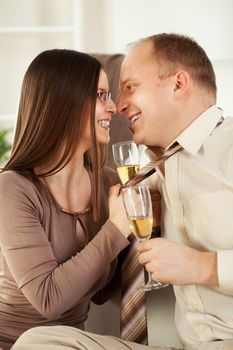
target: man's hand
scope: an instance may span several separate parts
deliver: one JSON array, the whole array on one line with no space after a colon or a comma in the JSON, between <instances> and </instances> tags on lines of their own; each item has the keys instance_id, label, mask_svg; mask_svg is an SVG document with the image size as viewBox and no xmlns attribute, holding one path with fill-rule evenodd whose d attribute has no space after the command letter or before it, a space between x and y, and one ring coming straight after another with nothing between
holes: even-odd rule
<instances>
[{"instance_id":1,"label":"man's hand","mask_svg":"<svg viewBox=\"0 0 233 350\"><path fill-rule=\"evenodd\" d=\"M178 243L172 242L164 238L155 238L143 242L139 245L138 250L140 254L139 257L139 262L144 265L147 271L152 273L152 278L157 281L163 283L170 283L176 285L190 285L195 284L210 285L214 286L218 285L217 268L217 254L214 252L203 252Z\"/></svg>"}]
</instances>

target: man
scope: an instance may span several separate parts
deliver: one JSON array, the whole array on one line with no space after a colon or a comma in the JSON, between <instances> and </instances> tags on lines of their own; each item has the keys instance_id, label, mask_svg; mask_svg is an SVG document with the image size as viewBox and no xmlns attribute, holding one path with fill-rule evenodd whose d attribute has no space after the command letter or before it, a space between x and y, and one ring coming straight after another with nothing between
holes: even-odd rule
<instances>
[{"instance_id":1,"label":"man","mask_svg":"<svg viewBox=\"0 0 233 350\"><path fill-rule=\"evenodd\" d=\"M122 64L121 75L121 93L117 109L128 118L134 133L133 138L136 143L161 148L166 151L177 142L184 148L165 162L164 172L158 169L158 188L162 195L162 231L165 238L153 239L145 242L139 247L140 255L139 262L144 264L155 280L173 284L176 297L176 324L182 343L186 346L196 346L209 342L219 342L233 339L233 278L230 268L233 262L233 148L233 118L223 119L221 110L216 107L216 86L213 68L204 50L192 39L180 35L170 34L161 34L144 39L132 47ZM233 340L230 346L233 350Z\"/></svg>"},{"instance_id":2,"label":"man","mask_svg":"<svg viewBox=\"0 0 233 350\"><path fill-rule=\"evenodd\" d=\"M203 49L193 39L173 34L160 34L142 40L131 47L122 64L120 83L121 93L118 103L118 110L128 118L134 133L133 139L136 143L151 146L156 151L167 150L178 143L182 146L182 150L167 160L163 167L157 168L157 187L162 196L162 210L161 225L163 238L156 238L139 245L140 261L152 275L156 281L173 283L177 301L176 306L176 324L184 349L206 350L217 349L228 350L233 349L233 280L230 268L233 264L233 241L232 236L233 218L232 214L233 202L233 119L229 118L223 119L221 110L216 107L216 88L214 71L210 62ZM162 349L157 347L148 347L79 331L54 327L54 334L48 329L41 328L30 331L12 350L33 350L38 348L31 346L30 341L38 342L40 350L46 349L131 349L135 350ZM60 338L60 343L56 342L56 336Z\"/></svg>"}]
</instances>

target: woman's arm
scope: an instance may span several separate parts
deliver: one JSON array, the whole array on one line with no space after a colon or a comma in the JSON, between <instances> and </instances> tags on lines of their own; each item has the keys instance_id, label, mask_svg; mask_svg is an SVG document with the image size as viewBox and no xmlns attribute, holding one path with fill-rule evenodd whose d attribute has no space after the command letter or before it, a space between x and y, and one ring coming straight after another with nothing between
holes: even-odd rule
<instances>
[{"instance_id":1,"label":"woman's arm","mask_svg":"<svg viewBox=\"0 0 233 350\"><path fill-rule=\"evenodd\" d=\"M53 252L51 244L48 239L41 224L41 214L34 202L31 196L33 192L33 185L30 181L26 180L27 187L22 180L19 184L14 178L5 180L7 174L2 173L0 181L0 243L3 255L14 279L21 290L30 303L43 315L49 319L56 319L63 313L77 304L82 297L86 295L96 282L122 249L128 244L128 241L111 221L106 222L98 233L84 248L62 264L58 263Z\"/></svg>"}]
</instances>

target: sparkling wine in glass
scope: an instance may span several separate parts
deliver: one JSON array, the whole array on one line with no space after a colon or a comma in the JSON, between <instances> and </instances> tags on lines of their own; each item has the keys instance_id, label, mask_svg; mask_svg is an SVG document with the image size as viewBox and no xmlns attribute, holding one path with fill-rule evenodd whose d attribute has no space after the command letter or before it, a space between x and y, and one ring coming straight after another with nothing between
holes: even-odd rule
<instances>
[{"instance_id":1,"label":"sparkling wine in glass","mask_svg":"<svg viewBox=\"0 0 233 350\"><path fill-rule=\"evenodd\" d=\"M128 218L130 228L131 228L134 235L141 241L148 239L150 239L152 231L153 223L152 205L150 193L148 186L138 184L138 185L122 188L122 191L124 204ZM168 284L164 284L157 282L152 279L150 274L148 274L148 281L142 288L143 290L148 291L155 289L165 288Z\"/></svg>"},{"instance_id":2,"label":"sparkling wine in glass","mask_svg":"<svg viewBox=\"0 0 233 350\"><path fill-rule=\"evenodd\" d=\"M132 141L127 141L118 143L112 145L113 158L117 167L117 171L123 185L124 184L128 181L128 180L132 178L135 173L139 170L139 155L137 145Z\"/></svg>"}]
</instances>

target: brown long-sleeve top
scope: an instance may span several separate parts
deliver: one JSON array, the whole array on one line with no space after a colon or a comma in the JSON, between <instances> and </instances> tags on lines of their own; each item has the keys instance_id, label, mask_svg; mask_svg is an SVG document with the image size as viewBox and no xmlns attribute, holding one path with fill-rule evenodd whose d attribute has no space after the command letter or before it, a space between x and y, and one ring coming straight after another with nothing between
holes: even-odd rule
<instances>
[{"instance_id":1,"label":"brown long-sleeve top","mask_svg":"<svg viewBox=\"0 0 233 350\"><path fill-rule=\"evenodd\" d=\"M101 218L97 222L93 221L92 212L74 215L64 213L45 186L40 181L34 182L13 171L4 172L0 174L0 313L0 345L5 349L9 349L21 333L34 326L45 325L61 324L84 328L84 322L86 321L91 298L111 280L116 267L116 257L121 250L128 245L128 241L108 218L108 199L109 187L119 181L114 170L104 167L101 174Z\"/></svg>"}]
</instances>

